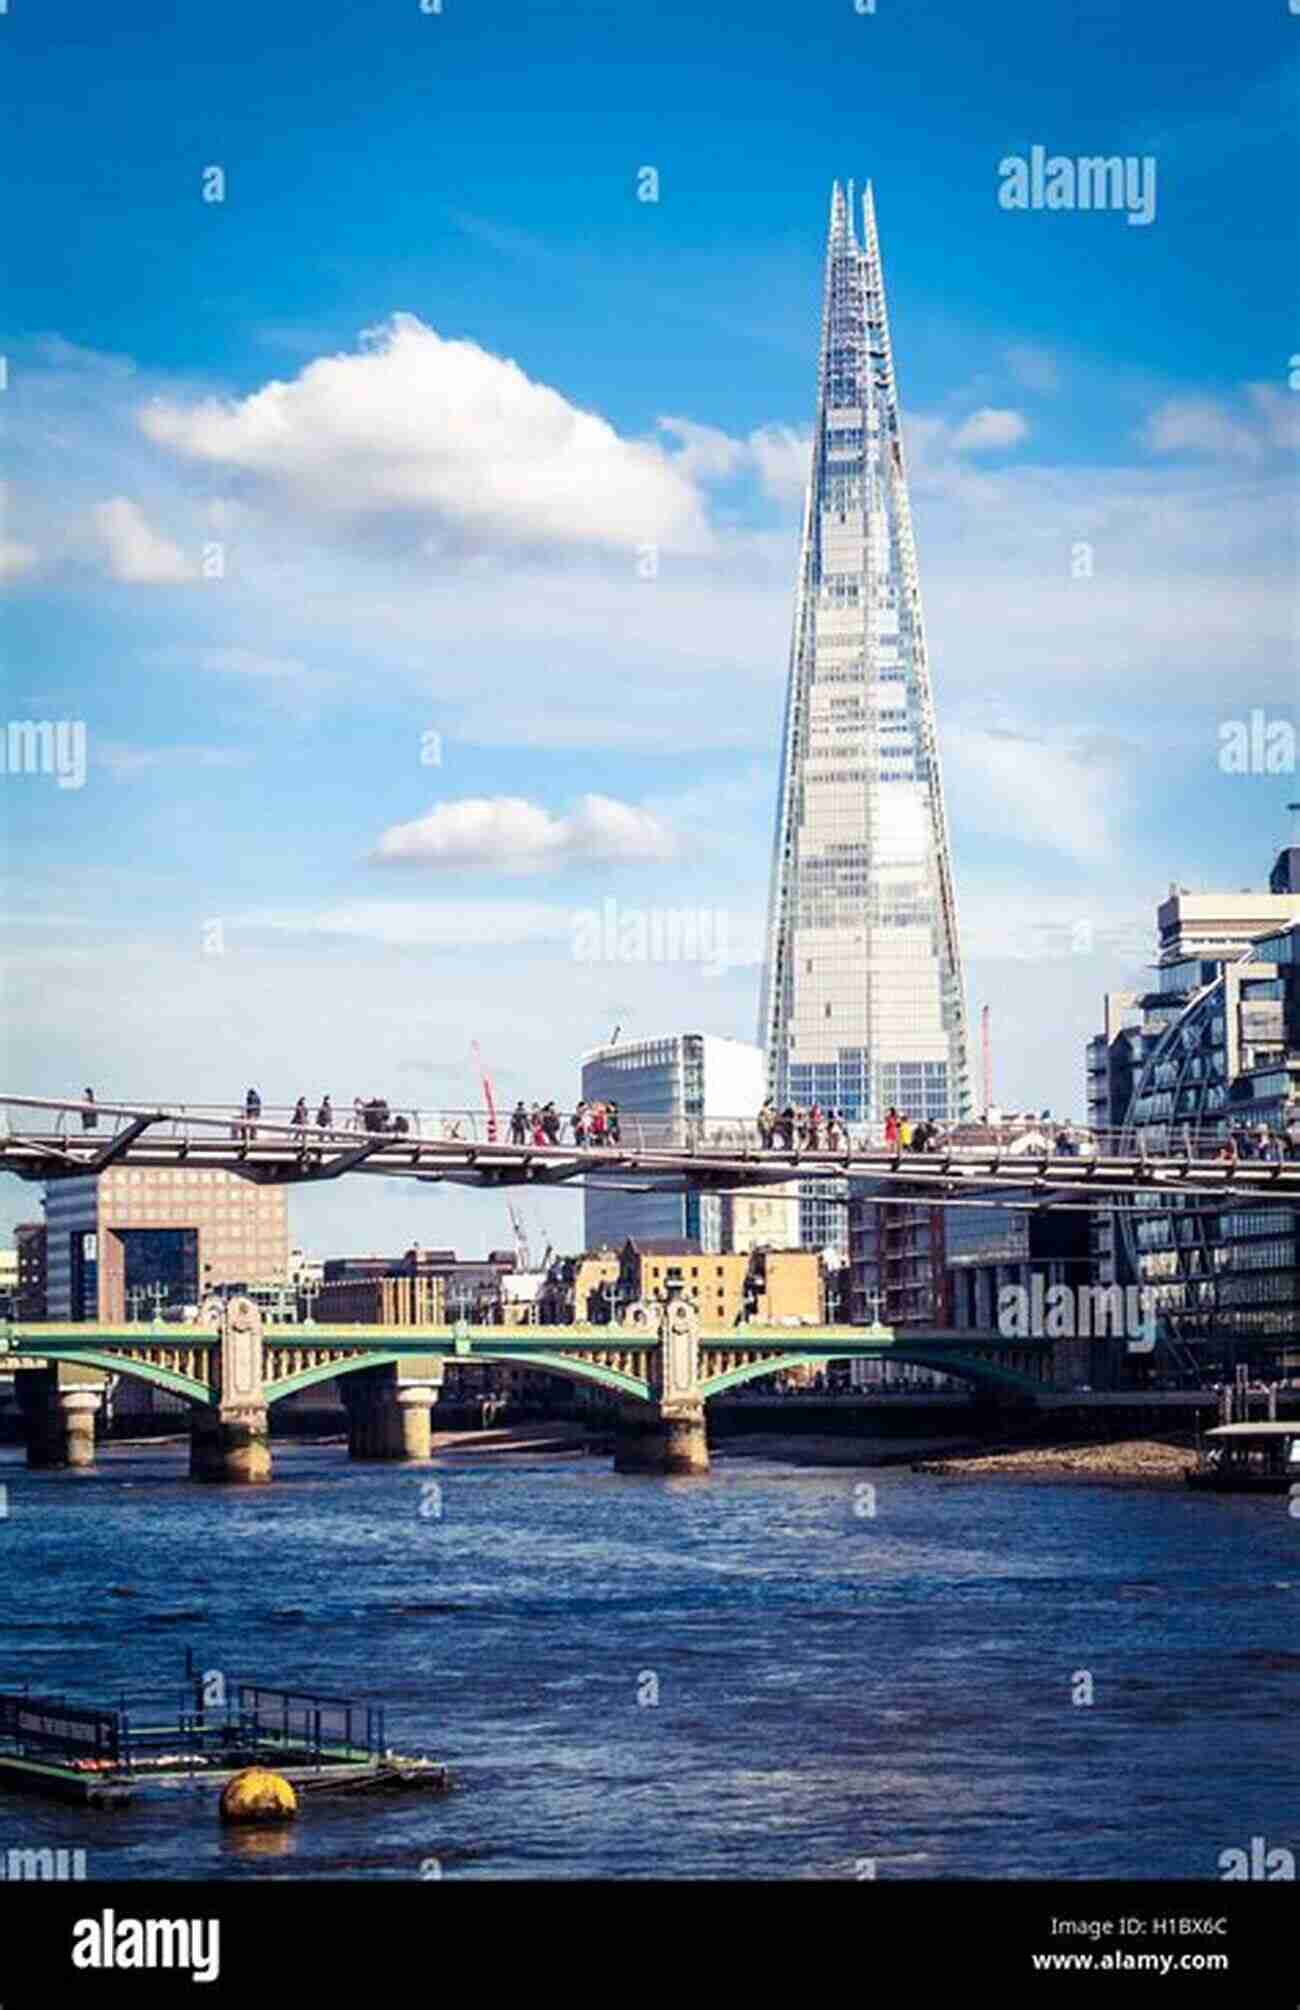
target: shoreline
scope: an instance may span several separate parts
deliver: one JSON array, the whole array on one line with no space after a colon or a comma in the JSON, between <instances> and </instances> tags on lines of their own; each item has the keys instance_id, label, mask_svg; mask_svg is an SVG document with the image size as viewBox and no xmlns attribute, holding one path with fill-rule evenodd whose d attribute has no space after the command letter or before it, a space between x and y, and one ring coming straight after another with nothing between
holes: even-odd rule
<instances>
[{"instance_id":1,"label":"shoreline","mask_svg":"<svg viewBox=\"0 0 1300 2010\"><path fill-rule=\"evenodd\" d=\"M1196 1463L1193 1446L1145 1437L1100 1444L1093 1442L1017 1448L917 1461L914 1471L949 1478L997 1476L1029 1481L1071 1479L1097 1484L1130 1485L1160 1488L1183 1487L1187 1470Z\"/></svg>"},{"instance_id":2,"label":"shoreline","mask_svg":"<svg viewBox=\"0 0 1300 2010\"><path fill-rule=\"evenodd\" d=\"M1095 1440L992 1448L980 1440L927 1437L880 1439L839 1433L737 1433L710 1444L714 1464L755 1460L801 1468L878 1469L905 1467L918 1474L949 1479L996 1477L1032 1482L1070 1480L1094 1484L1182 1487L1186 1471L1195 1464L1194 1443L1142 1437L1099 1443ZM526 1456L602 1458L612 1455L613 1437L572 1421L560 1420L483 1429L473 1428L433 1433L431 1459L476 1459ZM98 1445L101 1453L173 1449L189 1442L187 1433L107 1440ZM347 1449L346 1435L281 1437L272 1442L284 1449Z\"/></svg>"}]
</instances>

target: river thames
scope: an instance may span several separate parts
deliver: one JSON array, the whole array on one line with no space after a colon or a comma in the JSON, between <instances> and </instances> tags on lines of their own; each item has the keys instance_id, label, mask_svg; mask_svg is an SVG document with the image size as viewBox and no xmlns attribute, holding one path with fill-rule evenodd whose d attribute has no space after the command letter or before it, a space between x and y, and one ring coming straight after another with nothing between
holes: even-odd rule
<instances>
[{"instance_id":1,"label":"river thames","mask_svg":"<svg viewBox=\"0 0 1300 2010\"><path fill-rule=\"evenodd\" d=\"M221 1830L213 1797L182 1788L111 1815L0 1795L0 1846L85 1849L87 1878L765 1878L1215 1878L1225 1849L1295 1844L1295 1708L1300 1672L1300 1528L1285 1499L1216 1497L1155 1488L947 1479L898 1468L826 1470L719 1457L709 1477L676 1482L616 1476L603 1459L560 1457L447 1458L422 1471L351 1465L340 1448L276 1445L274 1486L240 1493L190 1483L184 1447L102 1449L93 1475L27 1474L17 1450L0 1455L9 1513L0 1524L0 1683L111 1700L123 1689L179 1687L186 1645L204 1670L382 1702L391 1745L446 1761L456 1784L448 1796L310 1804L295 1827L272 1836Z\"/></svg>"}]
</instances>

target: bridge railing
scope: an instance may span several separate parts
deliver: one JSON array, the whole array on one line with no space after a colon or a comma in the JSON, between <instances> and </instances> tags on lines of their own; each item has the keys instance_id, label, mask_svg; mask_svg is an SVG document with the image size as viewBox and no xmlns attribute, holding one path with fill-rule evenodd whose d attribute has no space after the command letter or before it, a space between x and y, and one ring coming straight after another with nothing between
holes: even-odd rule
<instances>
[{"instance_id":1,"label":"bridge railing","mask_svg":"<svg viewBox=\"0 0 1300 2010\"><path fill-rule=\"evenodd\" d=\"M1028 1117L937 1124L908 1139L885 1121L839 1120L808 1112L761 1127L756 1115L664 1116L620 1110L600 1122L557 1107L505 1109L491 1116L480 1107L429 1109L360 1098L341 1108L266 1103L251 1112L243 1104L98 1102L93 1104L31 1098L1 1099L8 1136L36 1135L68 1142L113 1141L148 1108L151 1135L198 1141L205 1138L337 1149L376 1140L520 1147L541 1152L585 1150L596 1156L664 1152L725 1156L800 1155L838 1156L884 1149L906 1155L919 1150L987 1158L990 1151L1036 1158L1296 1159L1300 1149L1293 1123L1289 1139L1267 1126L1236 1126L1227 1114L1205 1122L1105 1131L1075 1121Z\"/></svg>"}]
</instances>

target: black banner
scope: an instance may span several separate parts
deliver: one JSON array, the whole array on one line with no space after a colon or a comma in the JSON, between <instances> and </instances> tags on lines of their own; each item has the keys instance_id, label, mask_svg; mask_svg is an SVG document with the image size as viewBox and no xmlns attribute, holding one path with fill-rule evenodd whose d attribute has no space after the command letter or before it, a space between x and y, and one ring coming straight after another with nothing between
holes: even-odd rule
<instances>
[{"instance_id":1,"label":"black banner","mask_svg":"<svg viewBox=\"0 0 1300 2010\"><path fill-rule=\"evenodd\" d=\"M1000 2003L1038 2002L1291 2004L1297 2000L1293 1977L1295 1890L1292 1882L997 1884L938 1881L756 1884L457 1880L285 1884L260 1878L210 1884L34 1882L0 1889L0 2010L43 2010L67 2003L309 2003L312 1990L334 2003L355 1986L434 1997L471 1979L496 1994L515 1983L531 1991L624 1989L632 1952L639 1981L690 1997L717 1986L731 1998L754 1976L767 1999L787 1981L805 1993L820 1980L863 1997L902 1994L919 2006L976 1996Z\"/></svg>"}]
</instances>

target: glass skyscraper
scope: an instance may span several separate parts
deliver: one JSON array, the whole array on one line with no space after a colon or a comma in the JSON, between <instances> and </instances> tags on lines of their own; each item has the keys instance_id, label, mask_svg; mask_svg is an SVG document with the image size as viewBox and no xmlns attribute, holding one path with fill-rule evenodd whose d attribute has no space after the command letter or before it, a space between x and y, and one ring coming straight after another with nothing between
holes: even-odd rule
<instances>
[{"instance_id":1,"label":"glass skyscraper","mask_svg":"<svg viewBox=\"0 0 1300 2010\"><path fill-rule=\"evenodd\" d=\"M825 271L817 414L796 587L759 1036L775 1100L833 1107L856 1122L878 1122L891 1104L912 1116L954 1121L970 1111L966 1019L957 922L893 361L871 189L863 197L863 243L855 229L853 190L834 187ZM809 1191L801 1202L801 1240L808 1246L845 1243L844 1206Z\"/></svg>"}]
</instances>

